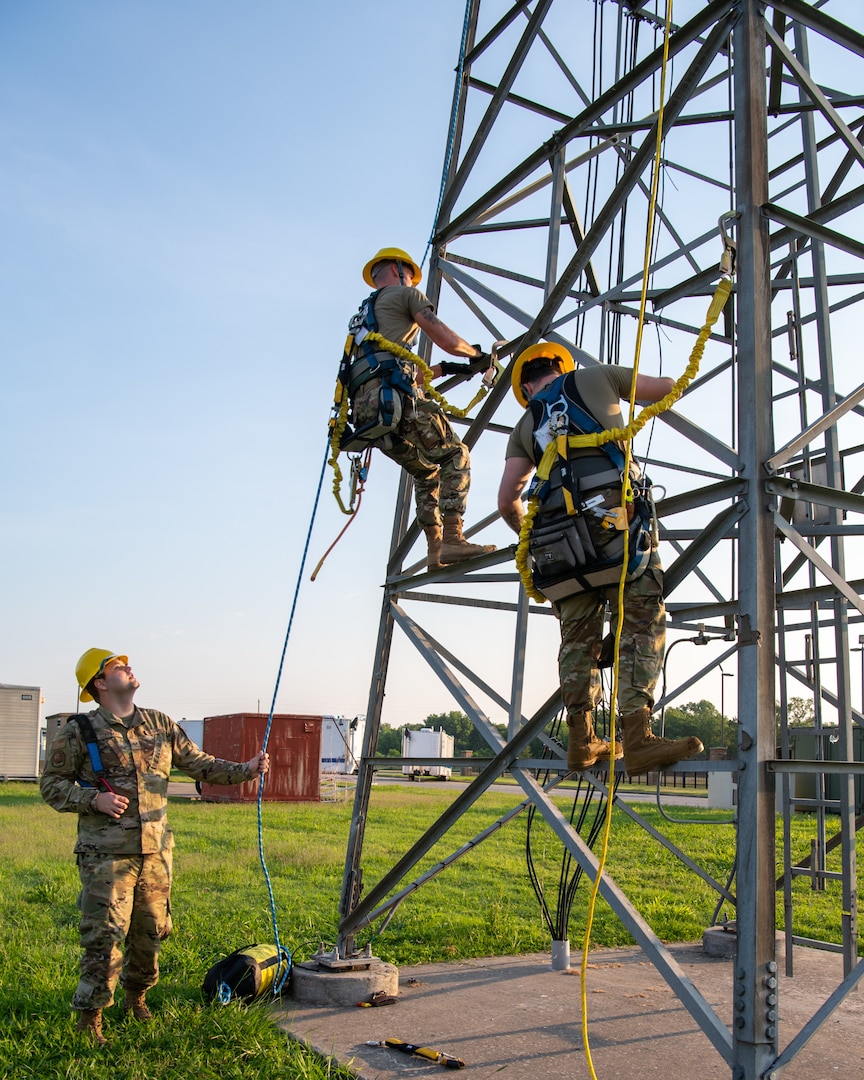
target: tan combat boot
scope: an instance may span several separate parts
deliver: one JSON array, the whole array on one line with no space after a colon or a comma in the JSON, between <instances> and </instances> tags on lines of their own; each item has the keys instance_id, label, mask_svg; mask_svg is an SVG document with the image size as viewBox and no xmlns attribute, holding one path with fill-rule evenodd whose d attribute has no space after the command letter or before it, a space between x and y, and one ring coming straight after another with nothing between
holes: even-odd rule
<instances>
[{"instance_id":1,"label":"tan combat boot","mask_svg":"<svg viewBox=\"0 0 864 1080\"><path fill-rule=\"evenodd\" d=\"M441 557L442 529L440 525L427 525L423 527L427 542L427 569L432 570L437 569L442 567Z\"/></svg>"},{"instance_id":2,"label":"tan combat boot","mask_svg":"<svg viewBox=\"0 0 864 1080\"><path fill-rule=\"evenodd\" d=\"M152 1014L146 1004L145 999L146 991L142 990L130 990L126 989L123 1008L126 1015L131 1014L136 1020L144 1022L152 1020Z\"/></svg>"},{"instance_id":3,"label":"tan combat boot","mask_svg":"<svg viewBox=\"0 0 864 1080\"><path fill-rule=\"evenodd\" d=\"M647 706L621 718L624 748L624 761L627 772L632 775L637 775L665 767L695 756L705 748L698 737L692 736L676 740L658 737L653 734L650 727L651 713Z\"/></svg>"},{"instance_id":4,"label":"tan combat boot","mask_svg":"<svg viewBox=\"0 0 864 1080\"><path fill-rule=\"evenodd\" d=\"M496 550L495 545L487 545L473 544L463 538L462 531L462 517L458 514L445 514L443 521L443 535L440 553L441 564L452 564L476 556L490 553Z\"/></svg>"},{"instance_id":5,"label":"tan combat boot","mask_svg":"<svg viewBox=\"0 0 864 1080\"><path fill-rule=\"evenodd\" d=\"M99 1046L103 1046L107 1044L107 1040L102 1033L102 1008L94 1010L84 1010L80 1011L76 1027L77 1031L86 1033L92 1042Z\"/></svg>"},{"instance_id":6,"label":"tan combat boot","mask_svg":"<svg viewBox=\"0 0 864 1080\"><path fill-rule=\"evenodd\" d=\"M569 734L567 753L567 766L569 771L580 771L591 767L598 762L608 763L610 754L610 744L597 736L593 724L593 716L591 710L567 715ZM615 750L615 759L620 759L624 753L620 739L616 739Z\"/></svg>"}]
</instances>

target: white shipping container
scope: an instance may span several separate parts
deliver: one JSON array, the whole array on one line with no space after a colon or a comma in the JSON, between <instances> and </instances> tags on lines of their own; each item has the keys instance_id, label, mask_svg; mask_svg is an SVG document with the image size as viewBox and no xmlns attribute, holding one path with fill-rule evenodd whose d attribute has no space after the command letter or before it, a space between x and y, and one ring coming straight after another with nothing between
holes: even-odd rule
<instances>
[{"instance_id":1,"label":"white shipping container","mask_svg":"<svg viewBox=\"0 0 864 1080\"><path fill-rule=\"evenodd\" d=\"M365 716L359 715L352 719L336 716L324 716L322 726L321 755L321 771L327 773L352 774L358 771L365 728Z\"/></svg>"},{"instance_id":2,"label":"white shipping container","mask_svg":"<svg viewBox=\"0 0 864 1080\"><path fill-rule=\"evenodd\" d=\"M403 730L402 758L452 758L454 754L454 737L440 729L422 728L418 730ZM401 766L403 774L410 775L412 779L422 775L443 777L448 780L453 770L448 766L439 766L423 764Z\"/></svg>"},{"instance_id":3,"label":"white shipping container","mask_svg":"<svg viewBox=\"0 0 864 1080\"><path fill-rule=\"evenodd\" d=\"M37 687L0 684L0 777L7 779L35 779L39 776L41 688Z\"/></svg>"}]
</instances>

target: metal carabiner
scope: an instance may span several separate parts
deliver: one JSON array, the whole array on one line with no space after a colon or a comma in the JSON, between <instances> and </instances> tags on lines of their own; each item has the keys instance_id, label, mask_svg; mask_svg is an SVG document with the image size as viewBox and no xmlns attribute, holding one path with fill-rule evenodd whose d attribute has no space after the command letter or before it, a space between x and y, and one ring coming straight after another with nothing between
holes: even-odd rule
<instances>
[{"instance_id":1,"label":"metal carabiner","mask_svg":"<svg viewBox=\"0 0 864 1080\"><path fill-rule=\"evenodd\" d=\"M490 349L490 366L485 372L482 379L482 385L488 390L493 388L497 379L503 368L498 359L498 348L507 342L503 340L493 343Z\"/></svg>"},{"instance_id":2,"label":"metal carabiner","mask_svg":"<svg viewBox=\"0 0 864 1080\"><path fill-rule=\"evenodd\" d=\"M718 221L718 226L723 245L723 253L720 261L719 268L722 274L729 278L733 277L736 269L737 249L736 241L726 232L725 221L739 220L740 214L734 211L728 211L721 215Z\"/></svg>"}]
</instances>

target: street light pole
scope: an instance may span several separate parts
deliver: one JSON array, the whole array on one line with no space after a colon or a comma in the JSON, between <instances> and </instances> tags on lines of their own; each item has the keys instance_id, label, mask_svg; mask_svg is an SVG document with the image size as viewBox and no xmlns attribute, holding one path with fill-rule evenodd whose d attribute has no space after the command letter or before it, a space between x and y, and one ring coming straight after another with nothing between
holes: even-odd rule
<instances>
[{"instance_id":1,"label":"street light pole","mask_svg":"<svg viewBox=\"0 0 864 1080\"><path fill-rule=\"evenodd\" d=\"M725 738L725 678L733 677L733 673L728 673L723 671L722 664L719 668L721 675L721 734L720 743L725 752L726 747ZM864 665L861 669L864 670Z\"/></svg>"},{"instance_id":2,"label":"street light pole","mask_svg":"<svg viewBox=\"0 0 864 1080\"><path fill-rule=\"evenodd\" d=\"M861 653L862 687L861 685L862 699L862 714L864 714L864 634L859 635L859 645Z\"/></svg>"},{"instance_id":3,"label":"street light pole","mask_svg":"<svg viewBox=\"0 0 864 1080\"><path fill-rule=\"evenodd\" d=\"M861 710L864 715L864 634L859 635L859 647L850 649L850 652L859 652L861 655L861 683L862 705Z\"/></svg>"}]
</instances>

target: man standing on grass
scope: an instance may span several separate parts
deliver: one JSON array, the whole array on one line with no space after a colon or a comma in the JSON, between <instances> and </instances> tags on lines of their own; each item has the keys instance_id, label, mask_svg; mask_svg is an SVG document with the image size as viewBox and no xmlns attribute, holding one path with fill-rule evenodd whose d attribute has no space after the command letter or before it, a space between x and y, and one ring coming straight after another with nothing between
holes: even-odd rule
<instances>
[{"instance_id":1,"label":"man standing on grass","mask_svg":"<svg viewBox=\"0 0 864 1080\"><path fill-rule=\"evenodd\" d=\"M78 906L81 916L79 927L82 950L80 978L71 1006L79 1012L78 1029L103 1046L102 1010L112 1005L118 977L125 990L124 1011L142 1022L153 1018L145 1002L146 991L158 982L160 944L171 932L170 896L174 839L166 817L168 779L173 766L197 780L226 785L249 781L269 771L269 755L262 751L246 763L229 762L203 753L169 717L158 711L139 708L132 702L139 685L125 655L89 648L75 667L81 702L96 700L96 711L72 717L52 742L40 782L41 797L56 810L79 814L76 852L81 884Z\"/></svg>"}]
</instances>

